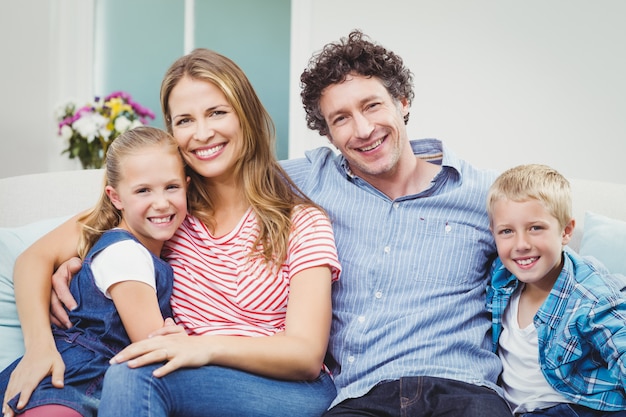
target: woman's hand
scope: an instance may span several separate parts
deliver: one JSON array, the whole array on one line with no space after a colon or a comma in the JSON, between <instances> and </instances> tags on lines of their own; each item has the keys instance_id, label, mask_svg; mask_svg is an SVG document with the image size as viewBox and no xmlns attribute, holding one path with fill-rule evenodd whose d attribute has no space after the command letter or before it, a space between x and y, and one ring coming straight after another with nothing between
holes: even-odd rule
<instances>
[{"instance_id":1,"label":"woman's hand","mask_svg":"<svg viewBox=\"0 0 626 417\"><path fill-rule=\"evenodd\" d=\"M207 347L207 336L197 336L189 337L185 331L181 332L174 329L181 326L169 325L161 329L172 328L173 333L165 335L159 335L131 344L111 359L111 364L127 362L129 367L135 368L154 363L164 362L164 365L157 369L152 373L156 377L161 377L181 367L199 367L211 362Z\"/></svg>"},{"instance_id":2,"label":"woman's hand","mask_svg":"<svg viewBox=\"0 0 626 417\"><path fill-rule=\"evenodd\" d=\"M52 276L52 287L50 311L50 319L52 323L58 326L68 328L72 326L64 306L69 310L74 309L77 305L76 301L70 293L69 284L74 274L78 272L82 264L81 258L74 257L62 263Z\"/></svg>"},{"instance_id":3,"label":"woman's hand","mask_svg":"<svg viewBox=\"0 0 626 417\"><path fill-rule=\"evenodd\" d=\"M38 347L27 351L11 375L4 397L2 411L4 416L13 416L13 412L7 404L9 400L19 394L20 397L16 408L21 409L26 406L34 390L43 379L48 375L52 375L52 385L58 388L62 388L64 384L64 377L65 365L61 356L54 345L47 347Z\"/></svg>"}]
</instances>

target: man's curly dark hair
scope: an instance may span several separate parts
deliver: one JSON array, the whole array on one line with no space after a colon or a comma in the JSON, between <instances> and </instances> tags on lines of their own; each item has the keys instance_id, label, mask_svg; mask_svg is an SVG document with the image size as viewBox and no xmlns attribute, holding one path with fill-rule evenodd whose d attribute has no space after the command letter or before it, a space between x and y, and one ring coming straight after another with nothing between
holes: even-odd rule
<instances>
[{"instance_id":1,"label":"man's curly dark hair","mask_svg":"<svg viewBox=\"0 0 626 417\"><path fill-rule=\"evenodd\" d=\"M310 129L318 131L321 136L326 136L328 132L328 127L319 107L320 98L323 90L331 85L343 82L348 74L353 73L368 77L375 77L381 80L389 93L395 100L407 99L410 106L414 97L412 72L404 66L403 61L399 56L380 45L371 41L359 30L353 30L346 38L342 38L339 42L327 44L321 51L312 57L300 78L302 90L301 96L306 115L307 125ZM404 117L405 125L408 121L409 114Z\"/></svg>"}]
</instances>

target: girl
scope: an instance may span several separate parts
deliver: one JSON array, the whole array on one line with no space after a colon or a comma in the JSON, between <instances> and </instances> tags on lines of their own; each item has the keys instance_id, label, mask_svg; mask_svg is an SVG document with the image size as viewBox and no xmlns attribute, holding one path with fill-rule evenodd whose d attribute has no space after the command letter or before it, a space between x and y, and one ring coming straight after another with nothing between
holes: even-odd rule
<instances>
[{"instance_id":1,"label":"girl","mask_svg":"<svg viewBox=\"0 0 626 417\"><path fill-rule=\"evenodd\" d=\"M77 302L77 307L68 313L73 326L65 329L45 323L40 320L39 305L32 296L50 292L50 281L26 282L19 277L26 274L36 274L38 264L16 263L15 293L20 319L23 324L26 353L0 374L0 388L11 409L5 404L2 410L6 416L16 412L28 417L45 416L95 416L102 387L102 380L111 358L129 343L146 338L149 333L163 326L165 317L171 317L169 302L173 277L172 268L159 256L164 242L172 236L186 215L186 179L182 160L175 141L166 131L148 127L138 127L123 134L112 143L107 153L104 186L100 199L95 208L64 226L72 229L79 238L78 247L67 240L56 240L53 234L44 237L25 252L23 257L35 256L55 265L77 253L84 259L82 268L71 284L70 289ZM42 355L55 358L52 367L39 359ZM46 250L52 244L55 251Z\"/></svg>"}]
</instances>

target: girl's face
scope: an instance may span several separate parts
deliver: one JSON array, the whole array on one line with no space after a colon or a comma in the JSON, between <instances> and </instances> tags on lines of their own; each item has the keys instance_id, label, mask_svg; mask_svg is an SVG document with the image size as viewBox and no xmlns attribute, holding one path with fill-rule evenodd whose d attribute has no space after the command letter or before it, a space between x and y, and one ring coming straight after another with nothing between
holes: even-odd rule
<instances>
[{"instance_id":1,"label":"girl's face","mask_svg":"<svg viewBox=\"0 0 626 417\"><path fill-rule=\"evenodd\" d=\"M149 147L140 153L125 155L121 162L121 180L116 188L107 185L106 191L114 206L123 213L120 227L132 233L151 252L159 256L164 241L170 239L187 214L186 189L187 182L182 163L178 155L172 152L170 147L156 146Z\"/></svg>"},{"instance_id":2,"label":"girl's face","mask_svg":"<svg viewBox=\"0 0 626 417\"><path fill-rule=\"evenodd\" d=\"M213 182L230 182L233 178L233 168L242 151L243 145L243 134L239 119L223 93L215 84L207 81L197 80L184 76L172 90L169 98L172 132L178 143L182 154L187 163L194 171Z\"/></svg>"},{"instance_id":3,"label":"girl's face","mask_svg":"<svg viewBox=\"0 0 626 417\"><path fill-rule=\"evenodd\" d=\"M573 219L564 228L560 226L558 221L539 201L532 199L520 202L502 199L493 204L492 215L492 229L497 247L498 254L505 267L521 281L527 284L540 286L549 290L557 279L562 267L562 256L563 246L569 242L574 228Z\"/></svg>"}]
</instances>

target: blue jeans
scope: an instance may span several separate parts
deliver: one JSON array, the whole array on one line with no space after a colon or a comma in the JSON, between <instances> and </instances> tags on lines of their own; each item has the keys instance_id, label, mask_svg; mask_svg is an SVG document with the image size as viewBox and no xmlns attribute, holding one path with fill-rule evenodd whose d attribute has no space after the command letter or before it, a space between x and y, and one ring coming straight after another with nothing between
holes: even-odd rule
<instances>
[{"instance_id":1,"label":"blue jeans","mask_svg":"<svg viewBox=\"0 0 626 417\"><path fill-rule=\"evenodd\" d=\"M117 417L122 416L145 417L165 416L206 417L243 417L247 416L264 417L296 416L309 417L318 417L322 415L337 394L334 383L328 374L322 373L315 381L288 381L269 378L234 369L216 366L205 366L198 368L182 368L158 379L151 374L160 364L131 369L125 364L112 365L106 373L98 415L100 417Z\"/></svg>"},{"instance_id":2,"label":"blue jeans","mask_svg":"<svg viewBox=\"0 0 626 417\"><path fill-rule=\"evenodd\" d=\"M596 410L575 404L566 404L564 403L542 410L521 414L521 417L539 417L537 416L546 417L626 417L626 411L609 412Z\"/></svg>"},{"instance_id":3,"label":"blue jeans","mask_svg":"<svg viewBox=\"0 0 626 417\"><path fill-rule=\"evenodd\" d=\"M458 381L432 377L405 377L398 380L381 383L375 387L362 397L345 400L330 409L324 416L329 417L341 416L396 417L441 417L445 416L482 417L511 417L512 413L504 399L491 389Z\"/></svg>"}]
</instances>

